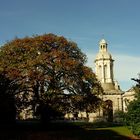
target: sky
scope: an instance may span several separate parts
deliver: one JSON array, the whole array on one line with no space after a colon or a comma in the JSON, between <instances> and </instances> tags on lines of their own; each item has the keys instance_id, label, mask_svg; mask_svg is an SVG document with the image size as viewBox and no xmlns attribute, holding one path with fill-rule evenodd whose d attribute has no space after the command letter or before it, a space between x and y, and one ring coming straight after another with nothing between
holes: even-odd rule
<instances>
[{"instance_id":1,"label":"sky","mask_svg":"<svg viewBox=\"0 0 140 140\"><path fill-rule=\"evenodd\" d=\"M76 42L78 46L87 56L88 60L87 65L93 69L94 72L95 68L94 61L99 49L99 42L103 37L108 43L108 50L112 55L113 59L115 60L114 65L114 77L119 83L122 90L127 90L132 87L135 83L130 78L137 78L140 71L140 7L140 0L0 0L0 46L13 39L16 37L22 38L26 36L31 36L36 34L41 35L45 33L52 33L57 35L66 37L69 40Z\"/></svg>"}]
</instances>

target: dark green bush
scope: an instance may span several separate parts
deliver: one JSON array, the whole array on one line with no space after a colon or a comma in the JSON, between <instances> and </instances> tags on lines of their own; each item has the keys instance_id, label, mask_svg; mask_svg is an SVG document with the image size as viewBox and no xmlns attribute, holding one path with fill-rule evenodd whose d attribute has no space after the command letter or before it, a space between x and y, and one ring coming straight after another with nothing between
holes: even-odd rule
<instances>
[{"instance_id":1,"label":"dark green bush","mask_svg":"<svg viewBox=\"0 0 140 140\"><path fill-rule=\"evenodd\" d=\"M135 100L129 104L128 108L128 112L126 113L125 122L127 126L128 126L135 135L140 136L140 98L136 99L138 100Z\"/></svg>"},{"instance_id":2,"label":"dark green bush","mask_svg":"<svg viewBox=\"0 0 140 140\"><path fill-rule=\"evenodd\" d=\"M114 114L114 122L119 123L117 124L125 125L125 119L126 113L125 113L122 111L116 111Z\"/></svg>"},{"instance_id":3,"label":"dark green bush","mask_svg":"<svg viewBox=\"0 0 140 140\"><path fill-rule=\"evenodd\" d=\"M140 136L140 74L137 76L139 76L138 79L132 78L132 81L133 79L136 83L136 86L132 88L134 89L136 94L135 96L135 100L131 101L129 105L128 106L128 112L126 114L125 118L125 122L126 124L135 135Z\"/></svg>"}]
</instances>

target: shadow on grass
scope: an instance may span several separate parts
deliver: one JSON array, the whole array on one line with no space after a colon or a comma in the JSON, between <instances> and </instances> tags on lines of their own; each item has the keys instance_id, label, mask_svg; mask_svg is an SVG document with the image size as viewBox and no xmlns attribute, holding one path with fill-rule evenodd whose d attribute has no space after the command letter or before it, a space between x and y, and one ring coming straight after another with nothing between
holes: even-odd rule
<instances>
[{"instance_id":1,"label":"shadow on grass","mask_svg":"<svg viewBox=\"0 0 140 140\"><path fill-rule=\"evenodd\" d=\"M37 122L21 122L14 125L1 125L0 130L0 140L130 140L134 138L131 138L120 135L117 133L108 129L103 130L93 129L92 124L89 123L83 123L79 124L75 123L57 123L43 124L43 125Z\"/></svg>"}]
</instances>

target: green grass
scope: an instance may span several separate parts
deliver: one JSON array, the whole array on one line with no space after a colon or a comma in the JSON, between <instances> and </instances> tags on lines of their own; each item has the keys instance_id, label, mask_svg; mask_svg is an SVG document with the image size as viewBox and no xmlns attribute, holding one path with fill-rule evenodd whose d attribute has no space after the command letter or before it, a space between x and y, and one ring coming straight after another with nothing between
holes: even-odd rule
<instances>
[{"instance_id":1,"label":"green grass","mask_svg":"<svg viewBox=\"0 0 140 140\"><path fill-rule=\"evenodd\" d=\"M123 136L125 136L132 137L133 135L133 133L125 126L112 123L99 122L97 123L75 123L75 125L80 126L80 127L85 129L86 130L110 130L115 132Z\"/></svg>"},{"instance_id":2,"label":"green grass","mask_svg":"<svg viewBox=\"0 0 140 140\"><path fill-rule=\"evenodd\" d=\"M20 124L14 127L6 127L0 131L0 140L46 140L130 140L137 139L128 129L127 127L123 126L119 126L115 124L109 123L102 123L104 122L96 123L92 123L74 122L70 122L68 123L52 123L49 125L42 125L35 123L26 123Z\"/></svg>"},{"instance_id":3,"label":"green grass","mask_svg":"<svg viewBox=\"0 0 140 140\"><path fill-rule=\"evenodd\" d=\"M107 136L108 135L109 135L110 139L122 139L120 138L125 139L139 139L137 138L136 138L128 128L124 126L119 126L115 127L111 127L103 128L99 128L93 129L100 132L101 131L107 132L107 131L111 133L109 134L105 135L107 134L105 134L103 137L105 136L106 138Z\"/></svg>"},{"instance_id":4,"label":"green grass","mask_svg":"<svg viewBox=\"0 0 140 140\"><path fill-rule=\"evenodd\" d=\"M98 128L94 130L110 130L115 132L119 134L120 135L128 137L133 137L133 135L131 131L127 128L124 126L119 126L115 127L111 127L103 128Z\"/></svg>"},{"instance_id":5,"label":"green grass","mask_svg":"<svg viewBox=\"0 0 140 140\"><path fill-rule=\"evenodd\" d=\"M138 137L134 136L132 132L125 126L120 125L111 123L97 122L99 123L75 123L75 125L80 126L80 127L85 129L87 131L91 131L96 134L96 137L93 138L97 138L98 140L98 138L102 139L108 137L106 138L113 139L114 139L117 135L118 139L124 138L127 139L131 138L129 139L138 139ZM104 134L101 134L101 132L104 132Z\"/></svg>"}]
</instances>

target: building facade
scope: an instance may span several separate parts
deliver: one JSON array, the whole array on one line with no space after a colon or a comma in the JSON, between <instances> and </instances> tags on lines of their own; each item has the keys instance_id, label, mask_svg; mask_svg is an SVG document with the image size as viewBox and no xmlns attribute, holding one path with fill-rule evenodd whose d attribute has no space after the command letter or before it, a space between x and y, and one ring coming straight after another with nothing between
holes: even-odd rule
<instances>
[{"instance_id":1,"label":"building facade","mask_svg":"<svg viewBox=\"0 0 140 140\"><path fill-rule=\"evenodd\" d=\"M111 55L108 51L108 43L105 41L107 40L102 39L99 43L99 51L97 55L96 54L95 63L95 72L97 77L101 84L103 89L104 89L104 93L102 96L102 98L105 103L102 114L106 119L110 119L112 122L116 112L121 111L127 111L127 107L130 100L131 102L134 98L135 93L133 89L129 90L126 92L125 92L121 90L119 85L117 81L115 81L114 76L114 71L113 69L114 65L114 61Z\"/></svg>"}]
</instances>

